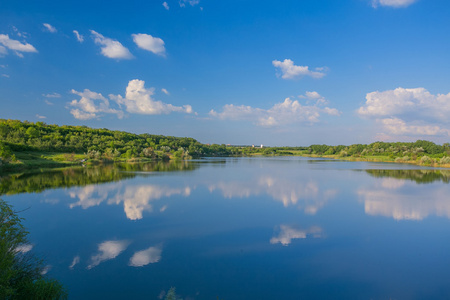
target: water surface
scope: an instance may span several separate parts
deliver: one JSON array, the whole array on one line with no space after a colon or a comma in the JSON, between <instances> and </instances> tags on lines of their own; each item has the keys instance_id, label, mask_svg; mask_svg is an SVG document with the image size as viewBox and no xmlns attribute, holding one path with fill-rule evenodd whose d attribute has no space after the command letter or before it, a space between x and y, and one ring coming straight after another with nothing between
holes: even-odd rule
<instances>
[{"instance_id":1,"label":"water surface","mask_svg":"<svg viewBox=\"0 0 450 300\"><path fill-rule=\"evenodd\" d=\"M29 231L32 250L46 259L49 275L62 281L70 290L70 299L162 299L170 287L175 287L181 299L448 299L450 294L450 190L449 186L450 170L436 170L409 165L338 161L306 158L276 157L272 158L245 158L213 159L166 164L126 165L70 169L2 177L0 183L1 197L14 205L16 210L25 210L21 214Z\"/></svg>"}]
</instances>

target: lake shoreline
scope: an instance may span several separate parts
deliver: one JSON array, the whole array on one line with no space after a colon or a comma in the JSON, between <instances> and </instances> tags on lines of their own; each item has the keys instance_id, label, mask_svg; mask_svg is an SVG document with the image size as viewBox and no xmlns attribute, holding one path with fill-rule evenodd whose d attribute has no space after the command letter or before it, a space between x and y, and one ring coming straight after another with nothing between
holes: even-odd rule
<instances>
[{"instance_id":1,"label":"lake shoreline","mask_svg":"<svg viewBox=\"0 0 450 300\"><path fill-rule=\"evenodd\" d=\"M4 174L10 174L16 172L33 171L37 170L54 169L88 166L105 165L120 163L125 163L129 164L138 163L152 163L162 161L174 161L185 160L187 159L171 158L166 160L147 158L135 158L127 159L123 158L111 160L101 159L83 159L84 155L77 154L77 161L61 160L55 160L54 157L69 157L73 154L67 153L51 153L48 155L42 155L33 159L21 159L16 162L0 165L0 171ZM358 161L384 163L408 164L412 165L439 168L450 168L450 164L441 164L435 163L423 164L418 161L398 161L386 159L386 157L377 158L357 157L342 157L338 155L323 155L299 153L293 154L287 154L278 153L275 155L264 155L260 153L248 155L250 156L259 156L263 157L280 156L302 157L321 158L348 161ZM235 156L223 156L226 157L237 157ZM241 157L246 157L247 155L242 155ZM200 157L204 159L208 157Z\"/></svg>"}]
</instances>

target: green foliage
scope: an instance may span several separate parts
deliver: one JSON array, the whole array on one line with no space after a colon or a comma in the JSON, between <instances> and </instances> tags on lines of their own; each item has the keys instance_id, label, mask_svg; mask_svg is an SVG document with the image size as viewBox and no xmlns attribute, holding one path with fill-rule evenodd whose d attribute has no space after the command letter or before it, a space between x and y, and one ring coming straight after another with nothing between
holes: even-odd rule
<instances>
[{"instance_id":1,"label":"green foliage","mask_svg":"<svg viewBox=\"0 0 450 300\"><path fill-rule=\"evenodd\" d=\"M450 157L446 156L444 157L442 157L439 162L441 164L450 164Z\"/></svg>"},{"instance_id":2,"label":"green foliage","mask_svg":"<svg viewBox=\"0 0 450 300\"><path fill-rule=\"evenodd\" d=\"M420 159L420 164L428 165L434 163L434 160L431 158L427 156L422 156Z\"/></svg>"},{"instance_id":3,"label":"green foliage","mask_svg":"<svg viewBox=\"0 0 450 300\"><path fill-rule=\"evenodd\" d=\"M163 299L168 300L180 300L176 294L176 290L175 287L171 287L167 293L165 298Z\"/></svg>"},{"instance_id":4,"label":"green foliage","mask_svg":"<svg viewBox=\"0 0 450 300\"><path fill-rule=\"evenodd\" d=\"M107 182L118 181L129 178L134 178L140 172L155 172L162 171L166 172L175 171L188 171L195 170L199 165L188 161L157 161L149 163L124 163L110 164L103 166L81 167L76 167L50 170L43 172L29 172L21 174L13 174L6 176L0 176L0 195L9 195L21 193L33 193L55 188L66 188L74 186L83 186L89 184L98 184Z\"/></svg>"},{"instance_id":5,"label":"green foliage","mask_svg":"<svg viewBox=\"0 0 450 300\"><path fill-rule=\"evenodd\" d=\"M308 147L308 151L310 154L321 155L338 155L342 157L350 156L355 157L369 157L376 156L387 157L391 160L398 161L407 161L425 156L429 158L422 161L424 163L433 163L428 159L436 158L440 158L450 152L450 144L447 143L441 146L429 141L419 140L413 143L406 143L398 142L394 143L376 142L368 145L362 144L355 144L348 146L338 145L340 146L316 145L312 145Z\"/></svg>"},{"instance_id":6,"label":"green foliage","mask_svg":"<svg viewBox=\"0 0 450 300\"><path fill-rule=\"evenodd\" d=\"M43 269L42 262L33 257L19 251L20 247L28 243L27 237L28 233L23 226L21 222L22 221L7 203L0 199L0 299L67 299L67 293L64 288L58 281L46 279L42 273Z\"/></svg>"},{"instance_id":7,"label":"green foliage","mask_svg":"<svg viewBox=\"0 0 450 300\"><path fill-rule=\"evenodd\" d=\"M373 169L371 170L366 170L367 173L374 177L380 177L378 178L388 177L392 178L409 180L413 181L417 183L430 183L436 181L441 181L445 183L450 183L450 170L434 170L426 169L414 170L412 169L408 170L378 169Z\"/></svg>"},{"instance_id":8,"label":"green foliage","mask_svg":"<svg viewBox=\"0 0 450 300\"><path fill-rule=\"evenodd\" d=\"M142 157L154 159L164 158L178 152L174 157L186 159L193 157L214 156L230 156L239 153L236 149L222 145L205 145L192 138L183 138L159 135L143 134L139 135L121 131L113 131L105 129L95 129L84 126L67 126L49 125L42 122L34 123L0 119L0 156L5 162L10 152L32 152L40 151L48 152L85 154L91 159L114 159L120 157L128 159ZM159 151L167 155L158 155Z\"/></svg>"}]
</instances>

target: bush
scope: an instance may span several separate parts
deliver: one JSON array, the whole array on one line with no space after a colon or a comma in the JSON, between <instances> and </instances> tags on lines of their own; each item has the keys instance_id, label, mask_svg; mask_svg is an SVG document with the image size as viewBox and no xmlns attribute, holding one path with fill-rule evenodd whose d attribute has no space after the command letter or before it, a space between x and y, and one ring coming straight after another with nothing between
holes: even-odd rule
<instances>
[{"instance_id":1,"label":"bush","mask_svg":"<svg viewBox=\"0 0 450 300\"><path fill-rule=\"evenodd\" d=\"M29 254L19 251L20 247L28 243L27 237L28 233L21 223L22 219L20 219L8 204L0 199L0 299L67 299L67 293L64 288L59 282L45 278L42 274L43 268L42 262Z\"/></svg>"},{"instance_id":2,"label":"bush","mask_svg":"<svg viewBox=\"0 0 450 300\"><path fill-rule=\"evenodd\" d=\"M421 156L420 163L421 164L430 164L434 163L434 160L431 158L427 156L423 156L422 158Z\"/></svg>"},{"instance_id":3,"label":"bush","mask_svg":"<svg viewBox=\"0 0 450 300\"><path fill-rule=\"evenodd\" d=\"M441 164L450 164L450 157L446 156L444 157L442 157L439 162Z\"/></svg>"}]
</instances>

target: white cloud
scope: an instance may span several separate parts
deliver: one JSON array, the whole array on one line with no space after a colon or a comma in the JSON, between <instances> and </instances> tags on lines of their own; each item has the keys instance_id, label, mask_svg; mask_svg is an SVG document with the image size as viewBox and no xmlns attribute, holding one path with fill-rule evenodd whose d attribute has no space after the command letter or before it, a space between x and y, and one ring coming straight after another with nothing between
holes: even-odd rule
<instances>
[{"instance_id":1,"label":"white cloud","mask_svg":"<svg viewBox=\"0 0 450 300\"><path fill-rule=\"evenodd\" d=\"M3 56L7 54L7 49L14 51L17 56L22 57L23 57L22 51L23 52L34 52L34 53L38 52L35 47L30 44L26 43L22 43L16 40L11 39L8 35L2 34L0 34L0 56Z\"/></svg>"},{"instance_id":2,"label":"white cloud","mask_svg":"<svg viewBox=\"0 0 450 300\"><path fill-rule=\"evenodd\" d=\"M48 100L44 100L44 102L48 105L54 105L54 103L52 103L52 102Z\"/></svg>"},{"instance_id":3,"label":"white cloud","mask_svg":"<svg viewBox=\"0 0 450 300\"><path fill-rule=\"evenodd\" d=\"M179 3L180 7L185 7L187 3L188 4L192 6L198 5L200 2L200 0L179 0Z\"/></svg>"},{"instance_id":4,"label":"white cloud","mask_svg":"<svg viewBox=\"0 0 450 300\"><path fill-rule=\"evenodd\" d=\"M409 135L428 136L449 135L450 131L450 126L448 116L450 113L450 94L440 94L434 95L423 88L414 88L412 89L399 88L392 90L371 92L366 95L366 101L365 105L359 108L357 112L362 117L374 119L390 134L397 135Z\"/></svg>"},{"instance_id":5,"label":"white cloud","mask_svg":"<svg viewBox=\"0 0 450 300\"><path fill-rule=\"evenodd\" d=\"M130 243L130 242L123 240L121 241L106 241L98 245L98 252L97 254L92 256L91 259L91 264L86 268L91 269L97 266L101 263L105 261L110 260L115 258L123 252L127 248Z\"/></svg>"},{"instance_id":6,"label":"white cloud","mask_svg":"<svg viewBox=\"0 0 450 300\"><path fill-rule=\"evenodd\" d=\"M84 40L84 36L80 34L79 33L77 30L73 30L73 32L78 42L82 43Z\"/></svg>"},{"instance_id":7,"label":"white cloud","mask_svg":"<svg viewBox=\"0 0 450 300\"><path fill-rule=\"evenodd\" d=\"M275 244L280 243L284 246L288 246L292 241L292 239L306 239L308 235L309 235L315 238L320 238L322 233L322 229L319 227L312 227L306 230L302 230L296 229L286 225L280 225L280 232L278 236L276 237L272 237L270 241L271 244Z\"/></svg>"},{"instance_id":8,"label":"white cloud","mask_svg":"<svg viewBox=\"0 0 450 300\"><path fill-rule=\"evenodd\" d=\"M98 118L100 113L108 113L117 114L118 118L123 118L123 113L122 111L110 108L110 104L108 100L102 94L98 93L86 89L82 92L72 90L71 93L76 94L82 98L78 101L74 99L69 105L74 108L70 112L76 119L85 120L96 118Z\"/></svg>"},{"instance_id":9,"label":"white cloud","mask_svg":"<svg viewBox=\"0 0 450 300\"><path fill-rule=\"evenodd\" d=\"M160 90L167 95L171 95L170 94L167 89L163 88Z\"/></svg>"},{"instance_id":10,"label":"white cloud","mask_svg":"<svg viewBox=\"0 0 450 300\"><path fill-rule=\"evenodd\" d=\"M41 95L47 98L59 98L62 96L58 93L54 93L50 94L43 94Z\"/></svg>"},{"instance_id":11,"label":"white cloud","mask_svg":"<svg viewBox=\"0 0 450 300\"><path fill-rule=\"evenodd\" d=\"M446 135L450 135L450 130L440 127L436 125L419 125L421 124L414 125L415 122L411 122L414 123L409 125L404 121L397 118L386 118L378 120L389 133L395 135L414 135L427 136Z\"/></svg>"},{"instance_id":12,"label":"white cloud","mask_svg":"<svg viewBox=\"0 0 450 300\"><path fill-rule=\"evenodd\" d=\"M123 118L124 114L122 107L129 113L146 114L150 115L167 114L174 112L189 113L187 114L195 113L190 105L185 105L181 107L168 104L153 99L155 88L146 89L144 80L130 80L126 89L125 97L118 95L109 95L111 102L101 94L85 89L84 92L70 91L82 98L79 100L74 100L68 104L72 108L70 112L77 119L85 120L99 118L102 113L112 114L116 114L119 119ZM113 102L117 108L110 107Z\"/></svg>"},{"instance_id":13,"label":"white cloud","mask_svg":"<svg viewBox=\"0 0 450 300\"><path fill-rule=\"evenodd\" d=\"M159 247L148 247L150 248L141 251L135 252L133 256L130 258L129 265L135 267L141 267L147 265L151 263L156 263L160 261L161 257L162 249Z\"/></svg>"},{"instance_id":14,"label":"white cloud","mask_svg":"<svg viewBox=\"0 0 450 300\"><path fill-rule=\"evenodd\" d=\"M42 116L38 114L36 114L36 117L39 119L46 119L46 116Z\"/></svg>"},{"instance_id":15,"label":"white cloud","mask_svg":"<svg viewBox=\"0 0 450 300\"><path fill-rule=\"evenodd\" d=\"M56 33L57 31L57 29L51 25L47 23L43 23L43 25L47 31L51 32L52 33Z\"/></svg>"},{"instance_id":16,"label":"white cloud","mask_svg":"<svg viewBox=\"0 0 450 300\"><path fill-rule=\"evenodd\" d=\"M8 52L6 48L2 46L0 46L0 57L6 56Z\"/></svg>"},{"instance_id":17,"label":"white cloud","mask_svg":"<svg viewBox=\"0 0 450 300\"><path fill-rule=\"evenodd\" d=\"M167 114L174 112L193 113L192 107L189 105L184 105L183 107L175 106L171 104L167 104L153 99L154 92L154 88L145 89L145 81L135 79L130 81L126 89L125 98L120 95L110 95L109 97L120 105L124 105L129 113L148 114L152 115L161 114Z\"/></svg>"},{"instance_id":18,"label":"white cloud","mask_svg":"<svg viewBox=\"0 0 450 300\"><path fill-rule=\"evenodd\" d=\"M144 34L140 33L138 34L132 34L133 40L139 48L152 52L158 55L165 56L165 49L164 45L165 45L164 41L160 38L154 37L148 34Z\"/></svg>"},{"instance_id":19,"label":"white cloud","mask_svg":"<svg viewBox=\"0 0 450 300\"><path fill-rule=\"evenodd\" d=\"M129 50L116 40L111 39L107 38L93 30L90 31L93 37L95 43L101 46L101 52L105 57L117 59L132 59L133 57Z\"/></svg>"},{"instance_id":20,"label":"white cloud","mask_svg":"<svg viewBox=\"0 0 450 300\"><path fill-rule=\"evenodd\" d=\"M323 72L318 71L320 69L316 69L317 71L311 71L308 66L300 66L294 65L293 61L289 59L285 59L284 61L280 61L276 60L272 61L273 66L277 68L281 71L281 75L279 72L277 75L284 79L296 79L301 78L305 76L309 76L313 78L321 78L327 75Z\"/></svg>"},{"instance_id":21,"label":"white cloud","mask_svg":"<svg viewBox=\"0 0 450 300\"><path fill-rule=\"evenodd\" d=\"M418 0L372 0L372 6L375 8L379 6L386 6L398 8L402 7L406 7L416 2Z\"/></svg>"},{"instance_id":22,"label":"white cloud","mask_svg":"<svg viewBox=\"0 0 450 300\"><path fill-rule=\"evenodd\" d=\"M168 3L167 2L163 2L162 4L165 9L168 10L170 9Z\"/></svg>"},{"instance_id":23,"label":"white cloud","mask_svg":"<svg viewBox=\"0 0 450 300\"><path fill-rule=\"evenodd\" d=\"M210 111L209 115L223 120L246 120L254 122L257 126L271 127L300 122L315 123L319 121L319 118L322 113L330 115L339 116L340 112L336 109L327 107L321 107L328 102L316 92L310 92L310 97L306 96L302 96L302 98L308 98L308 101L313 103L309 105L303 105L297 100L293 101L289 98L285 98L284 102L278 103L269 109L254 108L250 106L240 105L242 106L236 106L232 104L228 104L224 106L222 112L219 113L213 110Z\"/></svg>"},{"instance_id":24,"label":"white cloud","mask_svg":"<svg viewBox=\"0 0 450 300\"><path fill-rule=\"evenodd\" d=\"M10 78L10 75L6 74L1 74L2 77L6 78Z\"/></svg>"}]
</instances>

